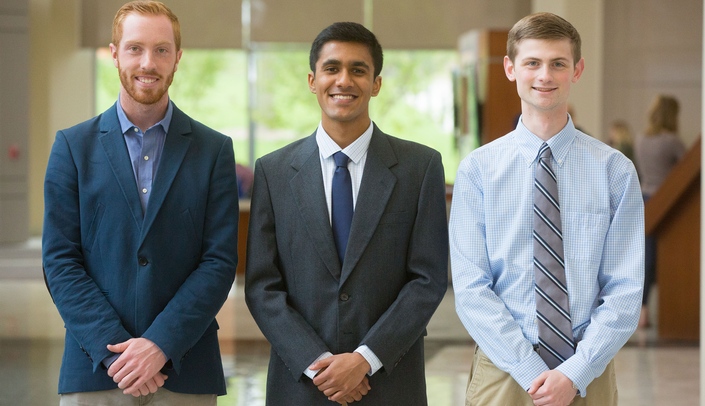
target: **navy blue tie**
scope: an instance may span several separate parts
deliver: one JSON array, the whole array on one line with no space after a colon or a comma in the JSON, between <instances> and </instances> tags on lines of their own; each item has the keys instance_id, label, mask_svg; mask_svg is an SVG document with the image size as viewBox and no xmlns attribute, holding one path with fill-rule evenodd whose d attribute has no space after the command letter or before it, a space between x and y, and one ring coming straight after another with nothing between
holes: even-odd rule
<instances>
[{"instance_id":1,"label":"navy blue tie","mask_svg":"<svg viewBox=\"0 0 705 406\"><path fill-rule=\"evenodd\" d=\"M350 159L341 150L333 155L336 165L336 169L334 173L332 185L332 227L334 239L341 265L344 259L352 221L353 213L352 183L350 174L347 166Z\"/></svg>"}]
</instances>

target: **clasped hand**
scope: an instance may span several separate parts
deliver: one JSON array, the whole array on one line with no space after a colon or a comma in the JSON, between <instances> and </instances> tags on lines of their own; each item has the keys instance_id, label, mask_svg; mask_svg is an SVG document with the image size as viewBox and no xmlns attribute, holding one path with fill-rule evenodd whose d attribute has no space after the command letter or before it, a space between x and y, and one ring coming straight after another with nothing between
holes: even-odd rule
<instances>
[{"instance_id":1,"label":"clasped hand","mask_svg":"<svg viewBox=\"0 0 705 406\"><path fill-rule=\"evenodd\" d=\"M528 391L528 393L531 397L535 406L566 406L572 403L577 393L573 386L573 382L561 372L557 370L550 370L542 373L533 381Z\"/></svg>"},{"instance_id":2,"label":"clasped hand","mask_svg":"<svg viewBox=\"0 0 705 406\"><path fill-rule=\"evenodd\" d=\"M121 343L106 346L108 350L120 355L111 365L108 370L108 374L124 393L137 397L155 392L163 385L168 376L160 372L167 360L161 349L150 340L143 338L134 338Z\"/></svg>"},{"instance_id":3,"label":"clasped hand","mask_svg":"<svg viewBox=\"0 0 705 406\"><path fill-rule=\"evenodd\" d=\"M366 395L371 388L366 374L370 371L370 365L361 354L354 352L334 355L317 362L310 366L310 370L319 370L313 382L318 388L329 400L337 402L343 405L361 400L364 395Z\"/></svg>"}]
</instances>

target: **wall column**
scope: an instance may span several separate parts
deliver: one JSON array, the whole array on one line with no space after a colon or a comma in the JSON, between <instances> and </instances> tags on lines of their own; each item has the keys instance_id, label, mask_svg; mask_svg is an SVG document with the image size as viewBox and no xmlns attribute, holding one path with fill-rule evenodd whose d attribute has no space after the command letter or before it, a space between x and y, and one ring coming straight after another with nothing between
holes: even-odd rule
<instances>
[{"instance_id":1,"label":"wall column","mask_svg":"<svg viewBox=\"0 0 705 406\"><path fill-rule=\"evenodd\" d=\"M0 243L23 241L28 237L27 217L28 213L27 177L28 159L27 143L29 118L28 114L29 64L29 24L27 0L13 0L4 2L0 12L0 87L0 163Z\"/></svg>"},{"instance_id":2,"label":"wall column","mask_svg":"<svg viewBox=\"0 0 705 406\"><path fill-rule=\"evenodd\" d=\"M569 102L573 108L575 124L591 135L602 140L606 140L606 134L601 134L603 126L602 104L604 46L603 38L604 28L604 0L585 1L563 0L532 0L532 12L546 11L556 14L564 18L574 25L580 34L582 43L581 51L585 62L585 69L578 83L572 86Z\"/></svg>"},{"instance_id":3,"label":"wall column","mask_svg":"<svg viewBox=\"0 0 705 406\"><path fill-rule=\"evenodd\" d=\"M89 119L95 114L94 103L95 95L94 50L80 48L81 22L81 0L29 0L31 29L30 36L30 73L31 77L29 110L31 119L29 125L29 152L31 156L29 168L29 204L24 205L23 210L29 210L29 234L35 236L41 235L43 219L43 184L47 161L56 131Z\"/></svg>"}]
</instances>

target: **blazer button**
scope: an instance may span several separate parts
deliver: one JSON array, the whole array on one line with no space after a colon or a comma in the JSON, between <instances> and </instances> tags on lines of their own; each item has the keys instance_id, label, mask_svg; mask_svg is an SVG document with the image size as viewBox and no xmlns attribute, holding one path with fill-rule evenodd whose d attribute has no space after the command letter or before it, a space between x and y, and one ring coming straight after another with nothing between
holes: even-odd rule
<instances>
[{"instance_id":1,"label":"blazer button","mask_svg":"<svg viewBox=\"0 0 705 406\"><path fill-rule=\"evenodd\" d=\"M350 297L349 296L347 293L342 293L339 297L341 301L348 301Z\"/></svg>"},{"instance_id":2,"label":"blazer button","mask_svg":"<svg viewBox=\"0 0 705 406\"><path fill-rule=\"evenodd\" d=\"M139 265L142 266L146 266L149 262L145 257L139 257L138 260Z\"/></svg>"}]
</instances>

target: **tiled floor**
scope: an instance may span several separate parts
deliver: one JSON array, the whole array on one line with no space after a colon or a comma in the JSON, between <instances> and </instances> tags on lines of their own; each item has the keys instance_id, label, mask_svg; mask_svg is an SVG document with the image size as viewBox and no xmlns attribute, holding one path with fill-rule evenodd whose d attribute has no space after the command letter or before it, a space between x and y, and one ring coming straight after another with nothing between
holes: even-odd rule
<instances>
[{"instance_id":1,"label":"tiled floor","mask_svg":"<svg viewBox=\"0 0 705 406\"><path fill-rule=\"evenodd\" d=\"M63 325L47 293L41 278L41 263L36 242L14 246L0 246L0 406L32 406L59 405L56 390L63 343ZM694 345L664 346L659 344L653 329L637 332L616 357L616 363L621 406L686 406L697 405L699 401L699 348ZM218 406L262 406L269 348L244 306L242 286L236 285L218 318L222 328L220 333L225 372L228 378L228 395L219 398ZM472 342L455 315L452 293L450 290L429 325L429 335L426 342L428 399L430 406L454 406L463 404L465 386L472 355Z\"/></svg>"}]
</instances>

